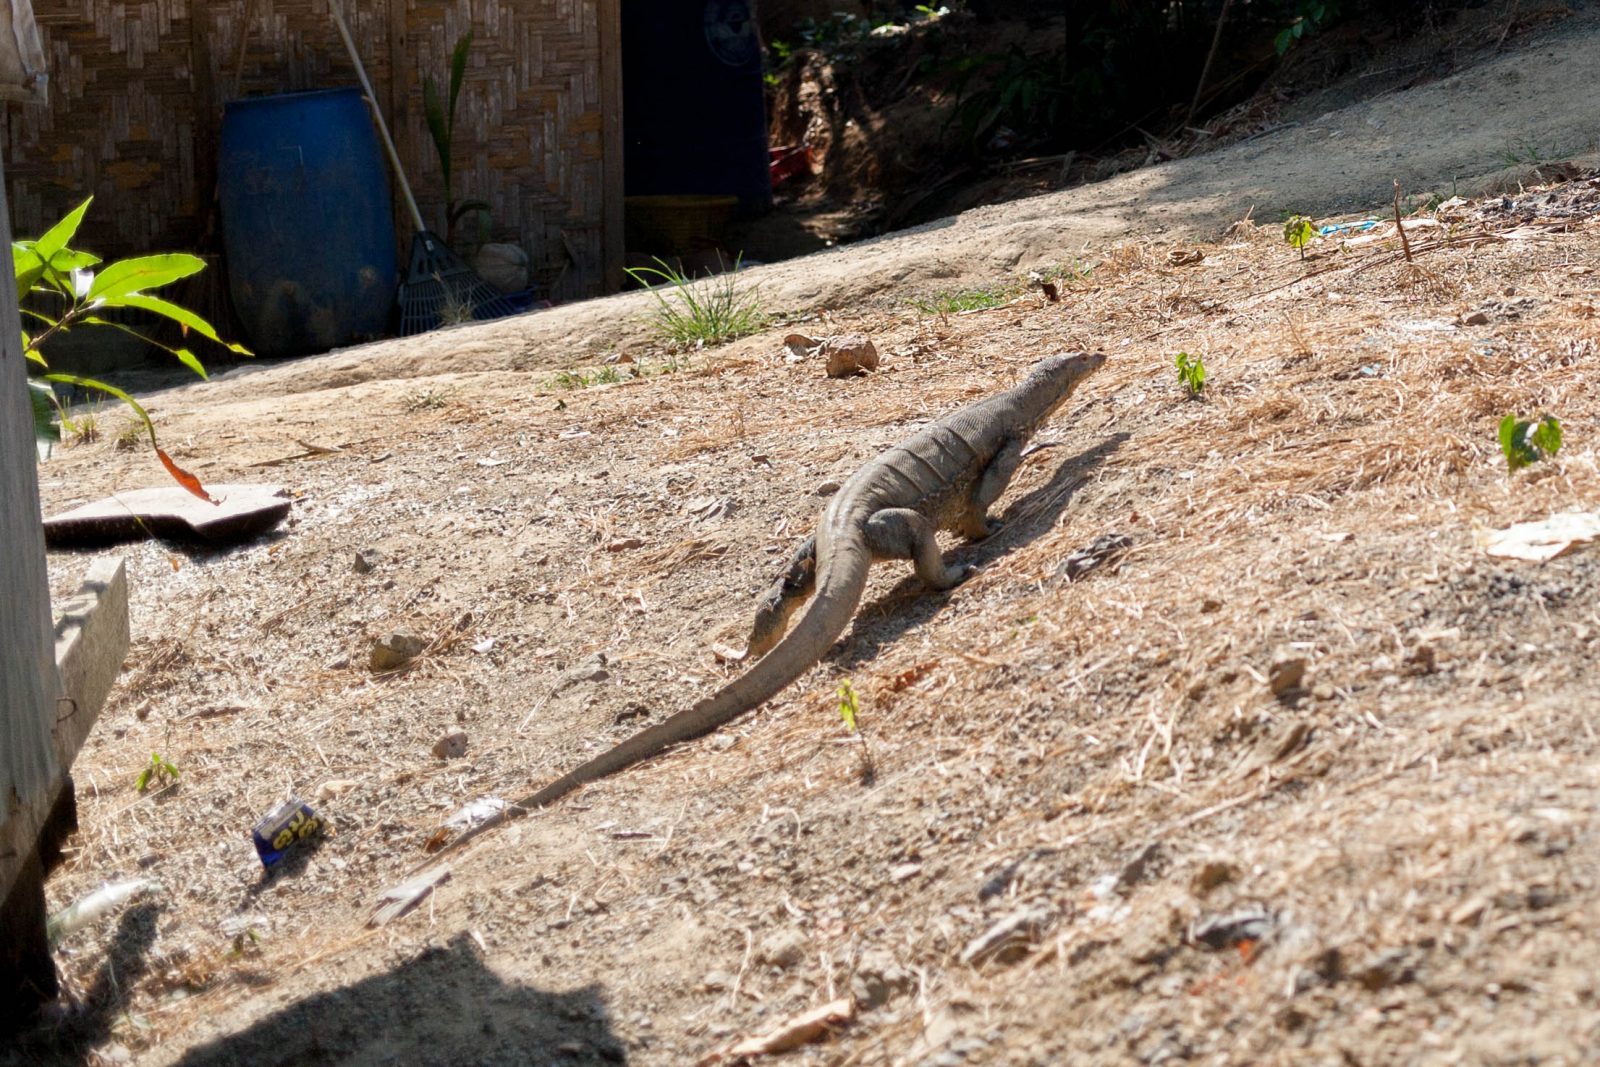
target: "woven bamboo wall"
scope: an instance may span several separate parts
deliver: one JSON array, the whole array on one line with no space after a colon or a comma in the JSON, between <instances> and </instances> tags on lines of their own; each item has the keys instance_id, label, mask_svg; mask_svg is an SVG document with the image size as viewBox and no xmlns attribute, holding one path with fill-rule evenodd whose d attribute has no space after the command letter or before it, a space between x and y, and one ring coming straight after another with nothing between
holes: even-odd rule
<instances>
[{"instance_id":1,"label":"woven bamboo wall","mask_svg":"<svg viewBox=\"0 0 1600 1067\"><path fill-rule=\"evenodd\" d=\"M1 143L15 232L36 235L93 191L98 199L80 232L79 245L109 257L155 250L216 250L214 196L216 138L224 103L239 96L355 85L355 76L330 19L327 0L33 0L51 69L49 105L9 104ZM612 106L602 72L602 30L610 0L347 0L347 16L429 228L445 231L442 177L423 117L421 86L424 74L446 83L450 50L469 27L476 33L456 118L454 194L491 204L495 238L521 243L533 260L535 276L562 299L598 294L605 280L605 108ZM252 12L239 88L233 78L247 2ZM414 225L399 215L402 261Z\"/></svg>"}]
</instances>

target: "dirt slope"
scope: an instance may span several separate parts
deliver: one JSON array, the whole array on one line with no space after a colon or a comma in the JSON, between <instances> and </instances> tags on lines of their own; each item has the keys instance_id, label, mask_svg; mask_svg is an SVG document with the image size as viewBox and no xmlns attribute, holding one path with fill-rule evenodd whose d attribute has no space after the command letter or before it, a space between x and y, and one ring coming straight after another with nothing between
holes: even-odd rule
<instances>
[{"instance_id":1,"label":"dirt slope","mask_svg":"<svg viewBox=\"0 0 1600 1067\"><path fill-rule=\"evenodd\" d=\"M1600 178L1425 215L1408 264L1390 240L1298 260L1272 225L1198 243L1149 230L1160 215L1208 228L1294 185L1217 169L1186 210L1171 176L1199 159L1099 188L1103 231L1051 223L1050 198L971 213L950 226L765 271L768 292L823 295L837 310L826 328L870 332L886 357L881 374L842 382L785 359L777 333L693 357L674 374L566 390L551 377L576 348L560 332L610 343L633 305L626 299L280 367L154 398L167 447L211 482L281 480L297 500L283 536L223 553L131 546L135 642L124 679L77 765L83 834L50 893L60 905L112 878L153 877L164 889L60 949L77 1008L0 1061L177 1064L690 1063L806 1009L850 996L856 1020L788 1058L797 1063L1586 1063L1600 1042L1593 961L1600 946L1600 741L1592 725L1600 557L1588 548L1536 565L1486 556L1481 532L1600 504ZM707 648L737 635L755 595L824 505L819 489L936 414L1008 384L1040 353L1103 348L1113 359L1054 424L1000 507L1008 527L983 546L950 546L982 572L950 595L925 595L896 566L879 567L858 621L827 660L756 716L483 839L421 909L379 932L362 925L376 893L405 874L437 822L475 797L513 797L729 677ZM883 293L946 262L957 275L1026 262L1093 261L1054 304L1035 291L979 314L931 316ZM148 455L116 450L110 433L41 467L46 511L152 479ZM291 790L314 801L337 833L278 878L262 878L247 828ZM1594 61L1594 18L1584 14L1531 48L1463 76L1489 114L1506 73L1532 83ZM1559 414L1567 437L1559 456L1508 475L1494 438L1501 415ZM1371 117L1423 127L1436 87L1334 119L1350 144ZM412 670L375 677L365 663L373 641L396 631L430 642ZM1435 187L1480 157L1442 145L1404 178ZM1068 581L1064 562L1107 533L1130 539L1121 557ZM1388 127L1363 187L1381 202L1396 148L1423 139ZM155 750L182 768L176 787L141 796L132 782ZM1188 401L1172 380L1178 350L1205 357L1205 400ZM835 691L847 679L860 697L866 744L843 733ZM55 553L52 583L68 590L89 558ZM469 736L465 757L438 760L431 746L455 729ZM297 439L342 449L262 467L303 451ZM1306 668L1298 687L1272 693L1294 660ZM1358 181L1320 183L1329 204ZM1308 167L1306 152L1253 162ZM1483 120L1465 132L1493 153Z\"/></svg>"}]
</instances>

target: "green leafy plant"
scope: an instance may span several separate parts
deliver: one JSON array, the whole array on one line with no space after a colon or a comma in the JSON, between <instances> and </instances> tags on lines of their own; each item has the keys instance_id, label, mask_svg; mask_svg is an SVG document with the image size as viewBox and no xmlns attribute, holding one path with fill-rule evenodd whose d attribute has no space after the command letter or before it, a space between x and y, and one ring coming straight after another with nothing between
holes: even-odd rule
<instances>
[{"instance_id":1,"label":"green leafy plant","mask_svg":"<svg viewBox=\"0 0 1600 1067\"><path fill-rule=\"evenodd\" d=\"M848 12L836 12L830 18L820 19L808 16L797 23L796 31L802 47L816 51L835 61L843 57L853 48L868 40L875 25L870 19Z\"/></svg>"},{"instance_id":2,"label":"green leafy plant","mask_svg":"<svg viewBox=\"0 0 1600 1067\"><path fill-rule=\"evenodd\" d=\"M638 283L650 289L658 304L651 323L658 337L670 345L680 347L717 344L757 332L766 325L767 317L755 292L740 292L736 276L743 258L741 254L730 271L696 282L661 258L655 257L656 267L627 268L626 273ZM669 300L661 289L669 290L676 299Z\"/></svg>"},{"instance_id":3,"label":"green leafy plant","mask_svg":"<svg viewBox=\"0 0 1600 1067\"><path fill-rule=\"evenodd\" d=\"M1206 371L1201 356L1192 356L1185 352L1180 352L1176 358L1175 365L1177 369L1179 382L1183 385L1190 399L1198 398L1203 390L1206 379Z\"/></svg>"},{"instance_id":4,"label":"green leafy plant","mask_svg":"<svg viewBox=\"0 0 1600 1067\"><path fill-rule=\"evenodd\" d=\"M586 388L593 383L593 378L579 371L563 370L556 374L549 384L562 389L572 390Z\"/></svg>"},{"instance_id":5,"label":"green leafy plant","mask_svg":"<svg viewBox=\"0 0 1600 1067\"><path fill-rule=\"evenodd\" d=\"M36 438L43 444L53 444L62 438L56 419L59 407L50 383L62 384L109 395L121 400L139 419L157 456L172 477L194 495L211 500L199 480L173 462L157 442L154 426L144 408L128 393L103 381L73 374L51 372L42 348L53 337L80 325L116 328L166 351L203 379L207 374L200 360L186 347L175 348L136 331L124 323L105 319L102 313L112 309L132 309L176 322L185 338L190 331L242 355L252 355L243 345L223 342L211 324L193 312L148 292L199 272L206 264L197 256L175 253L133 257L104 265L98 256L68 247L93 200L92 196L36 240L24 239L13 242L12 248L19 306L26 325L22 337L24 356L43 372L29 381Z\"/></svg>"},{"instance_id":6,"label":"green leafy plant","mask_svg":"<svg viewBox=\"0 0 1600 1067\"><path fill-rule=\"evenodd\" d=\"M237 958L258 952L262 937L255 925L250 925L234 935L231 941L230 948L226 955L231 958Z\"/></svg>"},{"instance_id":7,"label":"green leafy plant","mask_svg":"<svg viewBox=\"0 0 1600 1067\"><path fill-rule=\"evenodd\" d=\"M837 692L839 700L839 712L848 733L854 734L858 732L858 714L859 710L857 696L850 681L847 679L839 685Z\"/></svg>"},{"instance_id":8,"label":"green leafy plant","mask_svg":"<svg viewBox=\"0 0 1600 1067\"><path fill-rule=\"evenodd\" d=\"M1547 414L1536 423L1520 419L1515 414L1509 414L1500 421L1498 433L1499 445L1511 472L1558 453L1562 443L1562 432L1559 420Z\"/></svg>"},{"instance_id":9,"label":"green leafy plant","mask_svg":"<svg viewBox=\"0 0 1600 1067\"><path fill-rule=\"evenodd\" d=\"M1292 247L1298 249L1302 260L1305 256L1305 248L1313 238L1316 232L1309 218L1301 215L1292 215L1284 224L1283 232L1285 241Z\"/></svg>"},{"instance_id":10,"label":"green leafy plant","mask_svg":"<svg viewBox=\"0 0 1600 1067\"><path fill-rule=\"evenodd\" d=\"M957 100L948 121L960 128L964 141L974 150L981 148L991 133L1001 126L1023 132L1024 140L1030 140L1054 130L1073 93L1072 79L1082 74L1061 63L1057 55L1032 55L1017 47L1005 54L987 53L959 57L948 64L947 72Z\"/></svg>"},{"instance_id":11,"label":"green leafy plant","mask_svg":"<svg viewBox=\"0 0 1600 1067\"><path fill-rule=\"evenodd\" d=\"M1319 31L1336 18L1339 12L1338 0L1300 0L1295 6L1291 22L1275 37L1275 50L1281 57L1296 43L1308 34Z\"/></svg>"},{"instance_id":12,"label":"green leafy plant","mask_svg":"<svg viewBox=\"0 0 1600 1067\"><path fill-rule=\"evenodd\" d=\"M839 713L847 732L859 740L861 761L860 776L863 784L871 784L875 776L875 765L865 732L862 728L859 720L860 710L857 695L851 682L846 678L837 689Z\"/></svg>"},{"instance_id":13,"label":"green leafy plant","mask_svg":"<svg viewBox=\"0 0 1600 1067\"><path fill-rule=\"evenodd\" d=\"M180 776L177 766L156 752L152 752L149 763L138 776L135 783L137 792L145 792L153 784L161 787L176 783Z\"/></svg>"},{"instance_id":14,"label":"green leafy plant","mask_svg":"<svg viewBox=\"0 0 1600 1067\"><path fill-rule=\"evenodd\" d=\"M447 95L442 98L439 86L430 74L423 79L424 116L440 162L447 213L447 240L453 244L455 227L469 214L476 215L478 223L477 244L487 240L489 224L489 204L477 199L457 202L454 197L452 174L454 124L458 100L473 39L470 31L457 40L451 56Z\"/></svg>"}]
</instances>

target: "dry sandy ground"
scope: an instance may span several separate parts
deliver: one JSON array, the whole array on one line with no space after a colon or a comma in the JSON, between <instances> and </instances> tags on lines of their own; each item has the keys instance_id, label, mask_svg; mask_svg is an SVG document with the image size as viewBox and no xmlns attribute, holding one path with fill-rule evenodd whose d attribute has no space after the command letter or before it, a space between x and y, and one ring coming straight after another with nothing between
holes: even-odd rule
<instances>
[{"instance_id":1,"label":"dry sandy ground","mask_svg":"<svg viewBox=\"0 0 1600 1067\"><path fill-rule=\"evenodd\" d=\"M1056 197L975 211L943 228L756 272L770 304L838 309L805 330L870 332L886 357L880 374L841 382L785 358L780 331L691 356L673 373L639 341L634 297L273 368L151 398L168 448L209 482L277 480L297 501L282 535L224 553L130 546L134 641L123 680L77 765L83 833L49 891L60 905L110 879L150 876L164 888L59 951L77 1009L10 1055L19 1062L238 1064L688 1063L841 997L855 1018L787 1057L798 1063L1567 1063L1591 1062L1600 1044L1594 957L1600 949L1600 741L1592 727L1600 556L1581 548L1541 565L1488 557L1480 533L1600 502L1600 182L1593 177L1422 215L1412 264L1388 241L1345 250L1323 241L1304 262L1284 246L1269 207L1383 201L1392 172L1419 189L1492 168L1503 141L1594 130L1574 85L1595 83L1597 18L1586 14L1453 80L1223 152ZM417 862L434 826L475 797L513 797L732 677L708 647L737 637L755 596L824 505L818 490L936 414L1008 384L1041 354L1099 348L1113 358L1061 414L999 508L1008 526L987 543L950 549L982 570L952 594L925 594L895 565L879 568L857 622L825 661L756 715L499 831L450 859L453 877L413 913L378 931L363 925L375 896ZM109 435L42 466L46 510L156 480L147 454L116 451ZM940 317L906 302L936 285L1069 261L1092 269L984 312ZM266 879L247 839L252 822L290 792L313 799L335 834ZM1560 455L1508 475L1494 438L1501 415L1549 411L1566 426ZM621 344L649 376L564 390L555 371ZM373 676L365 661L373 640L397 631L431 643L411 670ZM1069 581L1062 563L1107 533L1130 539L1122 556ZM1203 400L1187 400L1173 378L1177 351L1202 354L1210 375ZM140 795L133 780L155 750L182 769L176 786ZM847 679L859 695L865 742L844 733L835 690ZM56 591L70 589L89 557L53 554ZM1275 698L1275 664L1305 660L1301 686ZM1275 225L1214 233L1253 202ZM455 729L469 737L464 757L436 759L433 743ZM299 440L341 449L263 468L302 451Z\"/></svg>"}]
</instances>

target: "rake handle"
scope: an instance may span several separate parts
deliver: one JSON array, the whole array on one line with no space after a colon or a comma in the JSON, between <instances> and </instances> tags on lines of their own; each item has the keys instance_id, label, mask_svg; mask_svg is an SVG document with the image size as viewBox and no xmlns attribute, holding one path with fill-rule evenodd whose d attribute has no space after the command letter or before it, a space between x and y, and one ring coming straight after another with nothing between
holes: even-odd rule
<instances>
[{"instance_id":1,"label":"rake handle","mask_svg":"<svg viewBox=\"0 0 1600 1067\"><path fill-rule=\"evenodd\" d=\"M353 64L366 96L367 101L410 212L419 233L427 229L407 180L387 125L378 106L375 95L342 13L339 0L330 0L330 12Z\"/></svg>"}]
</instances>

